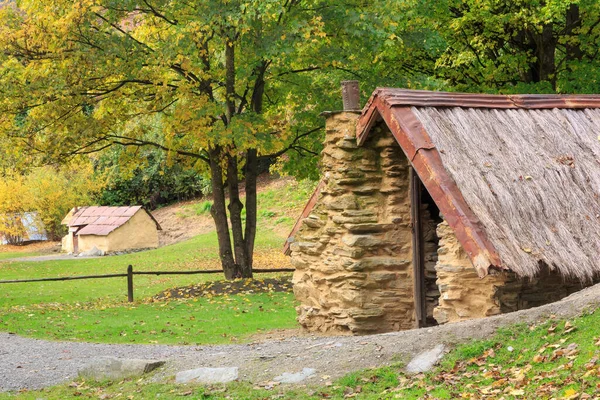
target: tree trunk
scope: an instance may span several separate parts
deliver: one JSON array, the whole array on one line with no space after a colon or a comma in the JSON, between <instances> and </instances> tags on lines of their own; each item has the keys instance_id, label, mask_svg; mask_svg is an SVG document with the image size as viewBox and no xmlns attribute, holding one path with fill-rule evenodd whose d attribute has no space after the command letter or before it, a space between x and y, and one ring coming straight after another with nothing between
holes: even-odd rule
<instances>
[{"instance_id":1,"label":"tree trunk","mask_svg":"<svg viewBox=\"0 0 600 400\"><path fill-rule=\"evenodd\" d=\"M229 204L230 217L233 240L233 247L235 256L235 260L237 272L240 277L248 278L252 278L252 269L248 264L247 250L244 235L241 213L243 205L239 197L238 165L236 156L230 155L228 159L227 179L230 199Z\"/></svg>"},{"instance_id":2,"label":"tree trunk","mask_svg":"<svg viewBox=\"0 0 600 400\"><path fill-rule=\"evenodd\" d=\"M211 214L215 223L218 238L219 250L219 254L226 279L230 280L236 278L239 273L236 267L232 251L231 241L226 211L225 194L223 178L223 170L221 164L222 151L218 147L209 151L210 161L211 184L213 193L213 204L211 208Z\"/></svg>"},{"instance_id":3,"label":"tree trunk","mask_svg":"<svg viewBox=\"0 0 600 400\"><path fill-rule=\"evenodd\" d=\"M553 23L549 23L543 26L542 33L538 37L536 41L536 50L538 70L537 82L547 81L552 84L553 89L556 89L556 64L555 60L556 44L556 40L554 36L553 27Z\"/></svg>"},{"instance_id":4,"label":"tree trunk","mask_svg":"<svg viewBox=\"0 0 600 400\"><path fill-rule=\"evenodd\" d=\"M258 169L258 156L256 148L247 150L245 173L246 207L246 225L245 230L246 250L249 268L253 267L253 253L254 249L257 225L257 191L256 184ZM269 64L265 59L256 70L256 78L250 105L252 110L257 114L261 114L263 110L263 98L265 86L264 76Z\"/></svg>"},{"instance_id":5,"label":"tree trunk","mask_svg":"<svg viewBox=\"0 0 600 400\"><path fill-rule=\"evenodd\" d=\"M214 200L211 214L216 223L221 261L226 279L245 278L252 278L253 256L257 224L257 192L256 187L258 158L256 149L247 149L245 171L246 207L246 224L244 229L242 217L242 211L244 206L240 200L238 170L238 157L233 153L236 144L232 142L231 147L232 154L226 154L219 147L210 152L210 158L211 176ZM235 49L232 41L227 40L225 48L225 63L226 69L225 84L226 96L225 100L226 106L225 114L222 119L226 126L230 124L236 112L235 101ZM264 60L256 70L256 79L250 103L251 109L258 114L262 113L262 98L264 94L264 74L269 63ZM226 178L229 195L229 205L225 207L225 191L221 161L226 159ZM231 224L231 235L233 239L233 252L228 222L226 208L229 210L229 220ZM242 112L241 106L238 112Z\"/></svg>"},{"instance_id":6,"label":"tree trunk","mask_svg":"<svg viewBox=\"0 0 600 400\"><path fill-rule=\"evenodd\" d=\"M581 27L581 22L579 8L578 4L571 4L566 13L566 23L565 32L567 37L566 48L566 67L569 72L572 72L570 62L576 60L581 60L583 56L578 37L579 32L578 31Z\"/></svg>"},{"instance_id":7,"label":"tree trunk","mask_svg":"<svg viewBox=\"0 0 600 400\"><path fill-rule=\"evenodd\" d=\"M257 162L258 158L256 149L251 149L247 151L247 156L245 172L246 207L245 247L246 245L247 264L246 264L250 274L252 273L253 261L253 255L257 224L257 191L256 187L257 175Z\"/></svg>"},{"instance_id":8,"label":"tree trunk","mask_svg":"<svg viewBox=\"0 0 600 400\"><path fill-rule=\"evenodd\" d=\"M235 49L232 40L226 38L225 58L226 76L226 80L225 84L226 88L226 101L227 123L230 123L233 116L235 112Z\"/></svg>"}]
</instances>

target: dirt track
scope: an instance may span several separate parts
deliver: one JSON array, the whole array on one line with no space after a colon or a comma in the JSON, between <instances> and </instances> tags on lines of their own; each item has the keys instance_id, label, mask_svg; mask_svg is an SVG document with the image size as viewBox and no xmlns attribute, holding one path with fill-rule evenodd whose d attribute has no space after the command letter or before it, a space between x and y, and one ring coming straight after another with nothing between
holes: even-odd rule
<instances>
[{"instance_id":1,"label":"dirt track","mask_svg":"<svg viewBox=\"0 0 600 400\"><path fill-rule=\"evenodd\" d=\"M306 367L317 369L317 374L308 380L306 384L320 384L325 375L335 378L356 370L388 364L399 361L407 361L410 357L439 343L453 345L469 340L489 337L501 326L540 321L551 315L561 318L570 318L595 309L600 303L600 285L596 285L568 297L559 302L528 310L477 320L468 321L431 328L360 337L312 337L292 338L242 345L199 346L131 345L113 345L81 343L54 342L24 338L4 333L0 334L0 390L4 391L25 388L38 388L53 385L73 379L82 366L98 357L109 356L168 360L165 368L157 374L156 379L165 379L182 370L206 366L214 367L235 366L240 367L240 379L255 382L267 381L284 372L297 372Z\"/></svg>"}]
</instances>

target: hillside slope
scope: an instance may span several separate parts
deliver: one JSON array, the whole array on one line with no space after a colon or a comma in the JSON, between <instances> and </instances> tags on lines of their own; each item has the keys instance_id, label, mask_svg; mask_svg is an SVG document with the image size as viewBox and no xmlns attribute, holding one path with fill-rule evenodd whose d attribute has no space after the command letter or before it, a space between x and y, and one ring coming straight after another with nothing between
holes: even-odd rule
<instances>
[{"instance_id":1,"label":"hillside slope","mask_svg":"<svg viewBox=\"0 0 600 400\"><path fill-rule=\"evenodd\" d=\"M295 220L300 214L314 186L313 182L298 182L292 178L275 178L264 174L258 181L258 230L271 230L282 239L282 246ZM215 230L214 222L210 214L211 196L202 199L182 202L158 209L151 212L163 229L159 234L160 247L167 245L180 242L201 234L209 233ZM242 192L242 201L244 201L244 196Z\"/></svg>"}]
</instances>

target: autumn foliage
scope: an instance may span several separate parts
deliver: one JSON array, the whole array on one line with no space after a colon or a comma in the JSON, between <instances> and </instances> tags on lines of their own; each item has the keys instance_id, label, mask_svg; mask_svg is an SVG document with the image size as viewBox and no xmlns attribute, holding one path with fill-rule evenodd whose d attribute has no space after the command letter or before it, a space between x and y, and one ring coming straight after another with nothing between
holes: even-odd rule
<instances>
[{"instance_id":1,"label":"autumn foliage","mask_svg":"<svg viewBox=\"0 0 600 400\"><path fill-rule=\"evenodd\" d=\"M23 222L25 214L31 216L33 227L38 232L45 232L50 240L58 240L64 233L61 221L70 209L77 205L88 204L98 188L98 183L93 180L90 168L86 167L55 169L51 167L34 168L26 177L18 175L0 178L0 236L10 243L17 244L27 238L26 227Z\"/></svg>"}]
</instances>

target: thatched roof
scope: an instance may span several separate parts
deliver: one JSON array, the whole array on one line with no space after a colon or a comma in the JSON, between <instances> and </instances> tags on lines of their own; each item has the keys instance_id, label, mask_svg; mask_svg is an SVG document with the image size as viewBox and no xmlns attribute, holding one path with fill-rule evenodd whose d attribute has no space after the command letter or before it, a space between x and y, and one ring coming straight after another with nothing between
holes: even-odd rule
<instances>
[{"instance_id":1,"label":"thatched roof","mask_svg":"<svg viewBox=\"0 0 600 400\"><path fill-rule=\"evenodd\" d=\"M566 276L587 280L600 271L600 96L540 95L499 96L378 89L371 98L363 111L357 130L358 142L363 143L371 128L378 120L383 119L405 152L429 192L482 276L493 266L509 269L522 276L534 276L544 264Z\"/></svg>"}]
</instances>

